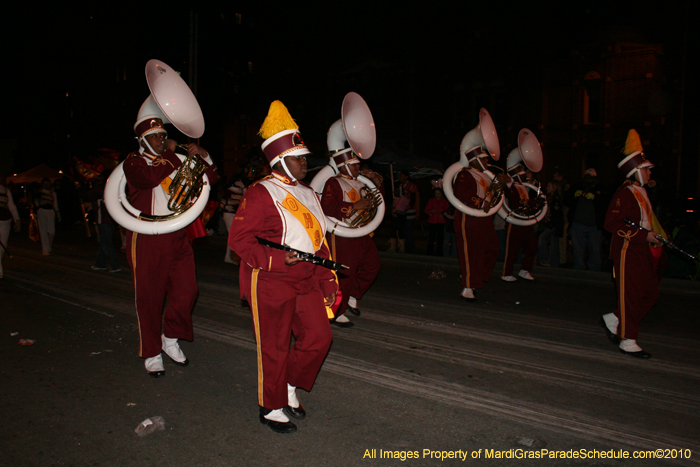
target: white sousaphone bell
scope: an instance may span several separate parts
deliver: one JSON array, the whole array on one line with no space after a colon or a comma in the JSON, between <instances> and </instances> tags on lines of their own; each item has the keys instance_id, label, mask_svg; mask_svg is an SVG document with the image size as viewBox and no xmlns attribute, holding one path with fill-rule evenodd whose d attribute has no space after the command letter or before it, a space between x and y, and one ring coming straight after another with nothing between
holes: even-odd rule
<instances>
[{"instance_id":1,"label":"white sousaphone bell","mask_svg":"<svg viewBox=\"0 0 700 467\"><path fill-rule=\"evenodd\" d=\"M341 113L342 118L333 123L328 131L327 140L328 149L331 154L331 162L320 170L309 184L320 197L327 180L339 173L338 168L333 160L333 156L352 151L365 160L371 158L376 146L376 131L374 121L370 110L363 98L355 92L350 92L344 97ZM370 222L360 227L352 227L337 219L327 216L330 225L327 231L336 235L347 238L357 238L370 234L381 224L385 213L385 204L374 183L367 177L360 175L357 179L365 185L380 198L381 202L377 203L376 213ZM344 147L347 141L349 148Z\"/></svg>"},{"instance_id":2,"label":"white sousaphone bell","mask_svg":"<svg viewBox=\"0 0 700 467\"><path fill-rule=\"evenodd\" d=\"M518 135L518 147L513 149L509 154L507 160L507 170L511 176L518 175L525 172L522 166L522 162L532 173L537 173L542 169L543 161L542 151L537 137L528 129L522 128ZM528 226L533 225L541 221L545 216L547 212L547 206L545 193L541 191L540 187L528 182L521 182L521 184L530 190L534 191L539 199L538 207L534 211L530 210L521 210L517 208L510 207L506 199L498 213L503 219L512 224L522 226Z\"/></svg>"},{"instance_id":3,"label":"white sousaphone bell","mask_svg":"<svg viewBox=\"0 0 700 467\"><path fill-rule=\"evenodd\" d=\"M490 115L486 109L482 108L479 115L479 124L465 135L460 145L460 160L452 164L443 175L443 190L446 197L455 208L468 215L475 217L484 217L489 216L500 209L503 203L504 196L501 195L499 199L488 213L468 206L454 196L453 184L459 172L470 165L470 161L475 157L491 157L494 161L498 161L500 157L500 145L494 123ZM493 181L496 175L489 170L484 170L485 174Z\"/></svg>"},{"instance_id":4,"label":"white sousaphone bell","mask_svg":"<svg viewBox=\"0 0 700 467\"><path fill-rule=\"evenodd\" d=\"M145 215L130 204L126 194L126 179L123 168L123 162L116 167L108 179L105 187L104 200L106 208L116 222L127 229L139 233L150 235L167 234L184 228L195 220L201 214L209 198L210 187L207 175L203 173L205 167L194 162L191 166L188 159L182 166L171 186L175 189L175 184L192 172L201 173L196 180L183 180L181 188L188 190L185 196L180 191L178 197L184 199L187 204L179 207L163 215ZM151 94L144 102L138 113L138 119L149 116L162 119L163 123L172 123L180 132L193 139L201 137L204 132L204 121L202 112L195 96L180 75L166 64L157 60L149 60L145 67L146 77ZM178 155L184 161L186 156Z\"/></svg>"}]
</instances>

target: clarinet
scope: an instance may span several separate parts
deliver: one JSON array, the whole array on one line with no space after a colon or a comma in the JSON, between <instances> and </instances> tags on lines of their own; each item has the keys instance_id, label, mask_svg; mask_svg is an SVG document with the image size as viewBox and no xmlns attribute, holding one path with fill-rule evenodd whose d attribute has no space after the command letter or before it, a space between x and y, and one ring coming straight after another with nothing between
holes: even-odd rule
<instances>
[{"instance_id":1,"label":"clarinet","mask_svg":"<svg viewBox=\"0 0 700 467\"><path fill-rule=\"evenodd\" d=\"M625 223L629 225L637 228L644 231L649 232L653 232L655 237L658 241L664 245L685 255L692 259L693 261L697 261L697 256L689 253L683 250L668 240L664 238L660 235L650 230L643 227L627 218L625 218Z\"/></svg>"},{"instance_id":2,"label":"clarinet","mask_svg":"<svg viewBox=\"0 0 700 467\"><path fill-rule=\"evenodd\" d=\"M282 245L256 236L256 238L260 244L276 249L296 253L298 257L304 261L310 262L335 271L349 269L348 266L338 263L320 256L294 249L286 245Z\"/></svg>"}]
</instances>

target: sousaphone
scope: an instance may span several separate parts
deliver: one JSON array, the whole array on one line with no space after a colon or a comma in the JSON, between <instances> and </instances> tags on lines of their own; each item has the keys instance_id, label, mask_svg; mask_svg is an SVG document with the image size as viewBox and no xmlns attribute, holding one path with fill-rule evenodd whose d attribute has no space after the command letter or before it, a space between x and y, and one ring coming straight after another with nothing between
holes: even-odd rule
<instances>
[{"instance_id":1,"label":"sousaphone","mask_svg":"<svg viewBox=\"0 0 700 467\"><path fill-rule=\"evenodd\" d=\"M522 165L523 163L532 173L537 173L542 169L543 157L538 138L529 130L523 127L518 134L518 147L513 149L509 154L507 160L507 172L513 177L526 173ZM522 226L529 226L538 223L546 216L547 210L546 195L539 186L528 182L519 182L531 192L535 193L535 208L520 207L511 207L506 199L498 212L499 216L511 224Z\"/></svg>"},{"instance_id":2,"label":"sousaphone","mask_svg":"<svg viewBox=\"0 0 700 467\"><path fill-rule=\"evenodd\" d=\"M476 209L468 206L454 196L453 184L459 172L470 165L470 161L475 157L484 158L490 155L494 161L498 161L500 157L500 145L494 123L487 109L481 108L479 116L479 124L465 135L460 146L460 160L449 167L443 175L443 190L447 199L455 208L468 215L475 217L484 217L492 215L494 210L498 211L502 206L504 197L501 192L497 201L492 201L492 209L487 213L480 209ZM491 187L496 185L494 173L487 168L484 172L491 180Z\"/></svg>"},{"instance_id":3,"label":"sousaphone","mask_svg":"<svg viewBox=\"0 0 700 467\"><path fill-rule=\"evenodd\" d=\"M194 221L202 212L209 198L210 186L205 172L206 166L198 156L195 160L179 154L177 155L184 161L170 185L171 202L168 206L168 213L160 215L147 215L136 209L129 203L126 191L126 179L123 168L123 162L118 165L112 173L106 183L104 197L105 206L112 217L118 224L134 232L150 235L166 234L182 229ZM166 64L157 60L150 60L146 65L145 74L151 94L144 102L139 111L139 117L149 116L162 119L163 123L171 123L181 132L190 138L197 139L203 135L205 126L202 112L195 96L180 75Z\"/></svg>"},{"instance_id":4,"label":"sousaphone","mask_svg":"<svg viewBox=\"0 0 700 467\"><path fill-rule=\"evenodd\" d=\"M328 131L327 140L328 149L331 154L331 161L317 173L309 185L321 196L327 180L340 172L332 157L347 153L349 158L354 153L363 160L370 159L376 147L376 131L374 121L370 110L363 98L355 92L350 92L344 97L341 113L342 118L333 123ZM375 184L367 177L361 175L356 178L367 187L367 195L375 198L376 211L370 221L361 226L353 226L353 222L349 223L327 216L329 226L327 231L339 236L349 238L358 238L369 234L378 228L384 218L385 208L382 196Z\"/></svg>"}]
</instances>

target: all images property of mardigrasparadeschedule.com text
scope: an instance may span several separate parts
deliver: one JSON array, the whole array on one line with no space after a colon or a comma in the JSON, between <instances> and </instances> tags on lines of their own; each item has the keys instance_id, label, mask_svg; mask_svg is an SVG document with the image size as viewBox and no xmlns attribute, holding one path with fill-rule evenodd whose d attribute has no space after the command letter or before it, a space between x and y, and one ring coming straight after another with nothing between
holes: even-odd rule
<instances>
[{"instance_id":1,"label":"all images property of mardigrasparadeschedule.com text","mask_svg":"<svg viewBox=\"0 0 700 467\"><path fill-rule=\"evenodd\" d=\"M602 450L589 449L567 450L559 450L543 449L529 450L520 448L504 450L490 449L441 451L428 449L416 450L388 450L372 448L364 450L363 459L393 459L403 461L417 459L443 461L449 459L457 459L462 461L484 459L540 459L545 460L568 459L689 459L692 455L691 449L673 449L635 450L616 449Z\"/></svg>"}]
</instances>

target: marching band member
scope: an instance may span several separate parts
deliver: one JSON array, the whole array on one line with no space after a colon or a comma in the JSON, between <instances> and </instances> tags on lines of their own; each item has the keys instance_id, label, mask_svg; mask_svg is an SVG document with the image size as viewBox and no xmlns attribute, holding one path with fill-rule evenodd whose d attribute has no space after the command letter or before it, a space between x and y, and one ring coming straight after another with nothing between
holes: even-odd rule
<instances>
[{"instance_id":1,"label":"marching band member","mask_svg":"<svg viewBox=\"0 0 700 467\"><path fill-rule=\"evenodd\" d=\"M15 225L15 232L19 232L21 228L20 218L10 190L4 185L4 176L0 176L0 279L3 278L3 273L2 260L8 243L11 225L14 220Z\"/></svg>"},{"instance_id":2,"label":"marching band member","mask_svg":"<svg viewBox=\"0 0 700 467\"><path fill-rule=\"evenodd\" d=\"M262 149L273 170L272 174L248 187L231 227L228 244L241 258L239 279L241 295L250 304L258 354L258 404L260 408L260 421L277 433L291 433L297 429L287 416L302 420L307 415L296 394L296 386L310 392L330 346L332 336L326 307L334 303L338 287L335 275L332 271L310 262L303 261L293 252L274 249L259 243L257 237L326 258L331 257L325 241L326 223L318 196L309 186L301 182L307 171L306 155L310 153L302 139L296 124L281 101L273 101L259 134L264 138ZM290 349L291 333L296 337Z\"/></svg>"},{"instance_id":3,"label":"marching band member","mask_svg":"<svg viewBox=\"0 0 700 467\"><path fill-rule=\"evenodd\" d=\"M479 114L479 124L462 138L460 145L460 159L449 167L444 173L442 187L447 198L456 209L454 217L456 243L461 273L460 278L463 289L460 296L467 301L476 301L474 289L482 288L484 282L489 280L498 257L499 243L494 224L493 216L500 208L503 203L502 194L505 184L510 180L506 174L493 175L488 171L486 160L490 157L497 161L500 157L500 146L494 124L487 110L481 107Z\"/></svg>"},{"instance_id":4,"label":"marching band member","mask_svg":"<svg viewBox=\"0 0 700 467\"><path fill-rule=\"evenodd\" d=\"M455 231L461 274L461 281L463 288L461 296L468 301L476 301L474 289L480 289L490 277L498 256L499 246L493 220L494 210L489 216L477 217L466 214L459 210L455 211ZM485 167L481 160L487 158L488 154L481 153L468 159L469 167L461 170L458 174L453 187L455 197L469 207L482 210L486 213L492 212L492 200L488 190L491 180L484 172ZM502 183L506 181L505 174L499 174Z\"/></svg>"},{"instance_id":5,"label":"marching band member","mask_svg":"<svg viewBox=\"0 0 700 467\"><path fill-rule=\"evenodd\" d=\"M327 232L327 238L334 260L350 267L339 273L340 287L342 294L342 301L331 324L341 327L352 327L353 323L343 314L347 310L356 316L361 314L358 302L375 281L381 266L379 254L371 234L355 238L347 238ZM371 197L361 198L361 192L365 185L356 178L360 175L360 161L352 149L331 157L339 173L326 181L321 202L325 215L342 221L351 218L356 212L371 208L375 202ZM362 174L373 182L377 188L381 186L381 176L366 169Z\"/></svg>"},{"instance_id":6,"label":"marching band member","mask_svg":"<svg viewBox=\"0 0 700 467\"><path fill-rule=\"evenodd\" d=\"M644 187L649 181L653 165L644 155L639 135L633 128L629 131L624 151L626 157L617 165L627 179L615 194L608 209L604 225L605 229L612 233L611 247L618 300L615 312L603 315L600 322L612 342L619 345L620 351L624 354L643 359L652 357L637 344L639 324L656 302L659 296L660 271L664 264L663 249L655 234L667 238L654 213L647 193ZM626 224L625 218L648 230L648 231Z\"/></svg>"},{"instance_id":7,"label":"marching band member","mask_svg":"<svg viewBox=\"0 0 700 467\"><path fill-rule=\"evenodd\" d=\"M223 218L228 232L230 232L231 225L246 189L246 187L242 180L238 179L229 184L221 197L220 202L223 212ZM240 262L240 258L234 253L235 259L232 258L232 251L227 244L224 262L238 265Z\"/></svg>"},{"instance_id":8,"label":"marching band member","mask_svg":"<svg viewBox=\"0 0 700 467\"><path fill-rule=\"evenodd\" d=\"M140 341L139 346L139 356L145 359L146 370L154 378L165 374L161 351L165 352L177 365L186 366L188 361L179 346L178 339L193 341L193 333L191 313L198 293L193 251L184 228L170 233L157 235L141 234L127 230L127 259L133 275ZM145 110L138 116L134 129L140 146L138 152L131 153L124 162L124 172L128 186L130 203L137 209L148 215L163 215L171 213L167 207L170 197L168 190L169 185L182 162L175 152L177 142L168 138L161 117ZM216 167L207 151L199 145L190 143L187 150L189 155L200 154L208 166L206 173L212 186L217 183ZM163 306L167 295L168 306L163 313Z\"/></svg>"},{"instance_id":9,"label":"marching band member","mask_svg":"<svg viewBox=\"0 0 700 467\"><path fill-rule=\"evenodd\" d=\"M507 233L504 265L501 280L508 282L518 281L513 274L514 262L522 246L526 249L518 276L529 281L534 281L532 273L537 252L537 239L533 226L522 226L507 222L506 229ZM521 163L507 169L512 181L505 193L510 207L521 206L532 207L535 200L530 199L527 187L523 183L521 177L525 175L528 183L532 173L524 168Z\"/></svg>"},{"instance_id":10,"label":"marching band member","mask_svg":"<svg viewBox=\"0 0 700 467\"><path fill-rule=\"evenodd\" d=\"M37 220L41 242L43 255L50 255L55 234L56 221L60 222L61 218L59 210L57 196L49 178L43 178L41 184L42 188L39 191L35 200L35 205L37 208Z\"/></svg>"}]
</instances>

